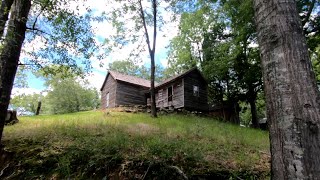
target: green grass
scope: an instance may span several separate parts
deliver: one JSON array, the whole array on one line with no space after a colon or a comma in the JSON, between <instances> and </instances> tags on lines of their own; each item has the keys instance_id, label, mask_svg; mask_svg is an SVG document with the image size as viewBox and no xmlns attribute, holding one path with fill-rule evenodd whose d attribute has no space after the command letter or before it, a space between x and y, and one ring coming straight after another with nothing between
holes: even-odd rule
<instances>
[{"instance_id":1,"label":"green grass","mask_svg":"<svg viewBox=\"0 0 320 180\"><path fill-rule=\"evenodd\" d=\"M18 171L11 177L16 178L73 178L80 179L95 178L100 179L104 177L115 178L130 177L141 178L145 176L149 178L166 174L160 168L173 165L179 167L188 176L193 177L197 175L209 177L219 173L227 174L234 177L265 178L269 173L269 159L268 155L269 149L268 133L263 131L240 127L208 118L173 114L160 117L156 119L151 118L149 114L137 113L112 112L108 114L101 112L85 112L61 115L25 117L21 117L18 124L5 127L4 136L4 143L8 151L15 152L14 163L18 164Z\"/></svg>"}]
</instances>

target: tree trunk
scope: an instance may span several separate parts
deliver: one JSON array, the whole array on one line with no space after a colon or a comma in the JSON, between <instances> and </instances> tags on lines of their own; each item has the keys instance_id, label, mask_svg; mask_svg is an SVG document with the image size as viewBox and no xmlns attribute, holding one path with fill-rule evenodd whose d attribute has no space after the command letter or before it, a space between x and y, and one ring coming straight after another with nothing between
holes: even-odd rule
<instances>
[{"instance_id":1,"label":"tree trunk","mask_svg":"<svg viewBox=\"0 0 320 180\"><path fill-rule=\"evenodd\" d=\"M5 27L6 22L7 22L10 10L13 3L13 0L3 0L1 1L0 12L0 35L2 39L3 35L3 34Z\"/></svg>"},{"instance_id":2,"label":"tree trunk","mask_svg":"<svg viewBox=\"0 0 320 180\"><path fill-rule=\"evenodd\" d=\"M254 0L255 15L263 69L267 108L267 115L270 131L270 136L272 160L272 179L320 179L320 122L320 98L310 60L306 44L296 6L295 0L277 1L279 0Z\"/></svg>"},{"instance_id":3,"label":"tree trunk","mask_svg":"<svg viewBox=\"0 0 320 180\"><path fill-rule=\"evenodd\" d=\"M140 11L140 15L144 29L149 53L151 62L151 85L150 89L151 101L151 113L152 117L157 117L157 113L156 108L154 84L155 76L155 50L156 46L157 26L157 4L156 0L152 0L153 18L153 40L152 49L151 46L149 35L145 18L144 11L141 0L139 0Z\"/></svg>"},{"instance_id":4,"label":"tree trunk","mask_svg":"<svg viewBox=\"0 0 320 180\"><path fill-rule=\"evenodd\" d=\"M1 35L0 39L2 39L4 35L4 33L5 25L8 19L9 14L13 1L14 0L3 0L1 1L0 12L0 37ZM0 62L0 74L2 73L3 65L4 67L3 62Z\"/></svg>"},{"instance_id":5,"label":"tree trunk","mask_svg":"<svg viewBox=\"0 0 320 180\"><path fill-rule=\"evenodd\" d=\"M252 119L251 117L252 127L255 128L259 128L259 124L257 114L256 101L257 95L257 91L256 93L252 85L249 85L249 90L247 94L247 99L250 105L251 115Z\"/></svg>"},{"instance_id":6,"label":"tree trunk","mask_svg":"<svg viewBox=\"0 0 320 180\"><path fill-rule=\"evenodd\" d=\"M252 127L255 128L259 128L259 124L257 114L256 103L256 99L252 98L248 98L250 99L248 100L250 105L251 114L252 118Z\"/></svg>"},{"instance_id":7,"label":"tree trunk","mask_svg":"<svg viewBox=\"0 0 320 180\"><path fill-rule=\"evenodd\" d=\"M38 104L37 108L36 113L35 115L39 115L40 114L41 106L41 101L39 101Z\"/></svg>"},{"instance_id":8,"label":"tree trunk","mask_svg":"<svg viewBox=\"0 0 320 180\"><path fill-rule=\"evenodd\" d=\"M151 113L152 117L157 117L156 105L155 98L155 91L154 82L155 68L154 53L151 59L151 87L150 91L151 97Z\"/></svg>"},{"instance_id":9,"label":"tree trunk","mask_svg":"<svg viewBox=\"0 0 320 180\"><path fill-rule=\"evenodd\" d=\"M7 113L7 109L9 104L11 92L13 85L14 80L18 65L21 49L25 36L26 28L26 24L31 5L31 0L15 0L12 9L10 17L8 29L4 42L3 46L0 52L0 61L3 66L2 71L0 75L0 132L0 145L1 143L4 124Z\"/></svg>"}]
</instances>

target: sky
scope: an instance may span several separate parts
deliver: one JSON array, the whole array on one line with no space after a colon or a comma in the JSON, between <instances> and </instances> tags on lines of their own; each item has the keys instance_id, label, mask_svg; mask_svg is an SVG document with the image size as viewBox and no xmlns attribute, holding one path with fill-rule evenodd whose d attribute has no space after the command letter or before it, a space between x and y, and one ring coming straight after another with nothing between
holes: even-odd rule
<instances>
[{"instance_id":1,"label":"sky","mask_svg":"<svg viewBox=\"0 0 320 180\"><path fill-rule=\"evenodd\" d=\"M137 44L129 44L124 47L120 49L116 49L107 55L100 63L96 58L90 59L92 63L92 72L85 77L89 80L91 86L100 89L107 73L108 64L116 60L121 60L129 57L130 52L137 47ZM171 22L170 19L172 14L169 12L164 12L160 9L162 16L166 23L161 27L161 31L158 31L157 35L156 52L156 64L166 67L167 65L167 57L169 41L177 34L178 30L177 26L178 22ZM46 88L42 79L36 77L30 73L27 73L28 79L28 88L14 88L12 92L12 96L24 93L25 94L39 93L46 90ZM115 28L113 28L111 23L106 21L102 22L92 22L91 25L95 34L95 38L97 43L102 43L104 39L116 34ZM121 6L114 3L111 5L115 7L111 7L103 0L88 0L84 3L81 3L79 10L79 13L82 14L87 12L85 8L86 6L91 8L95 14L99 14L108 9L115 8ZM25 43L24 50L28 51L37 50L37 48L43 46L40 42L36 40L33 42ZM149 66L150 64L150 60L148 52L142 52L139 57L143 60L138 64ZM128 27L132 27L134 22L127 22ZM73 3L69 8L75 8L78 4ZM20 58L24 58L28 55L22 53ZM144 7L148 7L149 3L145 2L143 4ZM148 27L149 32L152 36L152 29ZM145 46L147 50L146 42L144 43ZM101 62L103 63L102 67L100 66Z\"/></svg>"}]
</instances>

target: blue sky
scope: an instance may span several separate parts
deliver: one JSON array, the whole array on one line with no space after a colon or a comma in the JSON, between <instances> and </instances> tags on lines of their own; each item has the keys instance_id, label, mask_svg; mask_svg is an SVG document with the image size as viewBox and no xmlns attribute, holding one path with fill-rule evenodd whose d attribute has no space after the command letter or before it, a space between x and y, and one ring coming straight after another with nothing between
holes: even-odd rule
<instances>
[{"instance_id":1,"label":"blue sky","mask_svg":"<svg viewBox=\"0 0 320 180\"><path fill-rule=\"evenodd\" d=\"M107 72L108 64L116 60L122 60L128 58L131 51L138 46L135 44L129 44L121 49L116 49L112 52L104 59L102 61L103 67L99 66L100 62L94 58L91 60L93 69L91 74L87 78L93 87L100 88L104 80L105 76ZM167 65L167 47L170 39L176 35L178 30L177 25L177 21L173 23L166 23L157 34L156 57L156 64L166 67ZM116 31L109 22L103 21L105 22L92 22L91 24L94 29L95 38L98 43L103 43L105 39L115 34ZM29 88L25 89L14 89L13 93L27 93L29 94L34 92L38 93L45 89L43 80L34 76L30 73L28 73L28 82ZM105 1L89 0L84 3L84 6L88 6L93 9L94 9L93 13L100 13L104 11L107 7ZM38 38L35 42L25 43L24 50L27 51L33 51L44 44L40 42ZM149 57L148 52L143 52L139 55L142 60L141 65L150 66L150 61ZM170 22L171 14L169 13L165 13L163 17L166 21ZM85 7L81 8L80 6L80 13L86 13ZM132 26L133 22L128 22L127 25ZM22 54L21 58L25 58L27 55ZM142 5L148 5L146 0ZM149 30L149 34L153 34L150 28ZM114 6L118 6L115 3Z\"/></svg>"}]
</instances>

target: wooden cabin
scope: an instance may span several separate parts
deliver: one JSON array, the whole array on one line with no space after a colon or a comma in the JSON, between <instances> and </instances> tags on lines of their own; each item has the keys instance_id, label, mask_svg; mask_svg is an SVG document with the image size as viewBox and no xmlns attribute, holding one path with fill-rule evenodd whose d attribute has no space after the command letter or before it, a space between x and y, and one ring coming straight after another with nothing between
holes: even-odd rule
<instances>
[{"instance_id":1,"label":"wooden cabin","mask_svg":"<svg viewBox=\"0 0 320 180\"><path fill-rule=\"evenodd\" d=\"M155 89L156 103L156 107L160 109L163 108L172 108L176 109L181 108L192 111L197 111L208 112L207 83L200 71L196 68L192 68L192 69L168 79L159 84L156 84ZM150 88L150 81L112 71L110 71L107 75L101 89L101 105L103 109L106 108L116 107L120 105L150 105L150 96L149 92Z\"/></svg>"},{"instance_id":2,"label":"wooden cabin","mask_svg":"<svg viewBox=\"0 0 320 180\"><path fill-rule=\"evenodd\" d=\"M113 71L109 71L102 86L100 90L101 92L101 109L117 107L120 105L147 105L145 94L149 92L150 86L150 81L140 78L123 74Z\"/></svg>"},{"instance_id":3,"label":"wooden cabin","mask_svg":"<svg viewBox=\"0 0 320 180\"><path fill-rule=\"evenodd\" d=\"M168 79L157 85L155 90L156 94L156 104L157 108L175 108L173 109L183 108L187 110L194 111L192 110L207 112L208 110L207 83L205 79L201 73L197 68L192 68L192 69Z\"/></svg>"}]
</instances>

